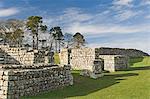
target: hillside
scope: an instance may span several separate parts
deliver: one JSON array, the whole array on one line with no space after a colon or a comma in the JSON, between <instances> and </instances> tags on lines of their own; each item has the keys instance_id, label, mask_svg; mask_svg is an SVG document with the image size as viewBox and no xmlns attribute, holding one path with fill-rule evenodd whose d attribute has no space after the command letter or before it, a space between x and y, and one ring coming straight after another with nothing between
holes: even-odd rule
<instances>
[{"instance_id":1,"label":"hillside","mask_svg":"<svg viewBox=\"0 0 150 99\"><path fill-rule=\"evenodd\" d=\"M125 55L131 57L138 57L149 56L149 54L140 50L134 49L129 49L119 48L115 48L101 47L102 48L97 48L97 53L98 51L99 55Z\"/></svg>"}]
</instances>

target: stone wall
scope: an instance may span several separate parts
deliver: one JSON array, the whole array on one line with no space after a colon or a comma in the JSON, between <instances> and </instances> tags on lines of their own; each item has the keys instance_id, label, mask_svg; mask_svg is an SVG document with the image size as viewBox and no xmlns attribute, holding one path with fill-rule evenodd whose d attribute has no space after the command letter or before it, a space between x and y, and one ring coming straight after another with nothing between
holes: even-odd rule
<instances>
[{"instance_id":1,"label":"stone wall","mask_svg":"<svg viewBox=\"0 0 150 99\"><path fill-rule=\"evenodd\" d=\"M117 48L112 48L102 47L100 48L96 48L96 52L100 54L98 55L123 55L131 57L139 57L148 56L150 55L140 50L135 49L131 49Z\"/></svg>"},{"instance_id":2,"label":"stone wall","mask_svg":"<svg viewBox=\"0 0 150 99\"><path fill-rule=\"evenodd\" d=\"M44 51L40 51L36 50L32 51L27 51L26 49L20 48L10 47L7 45L0 45L0 59L1 57L0 63L7 64L18 64L31 65L37 63L48 63L50 58L47 54L49 52Z\"/></svg>"},{"instance_id":3,"label":"stone wall","mask_svg":"<svg viewBox=\"0 0 150 99\"><path fill-rule=\"evenodd\" d=\"M70 54L71 58L70 63L72 67L72 69L80 70L83 69L88 69L92 70L92 67L94 63L93 63L95 59L95 49L87 48L82 48L80 49L72 49L71 52L71 56ZM68 62L68 54L67 49L63 49L60 54L59 57L60 55L60 63L64 65L66 65Z\"/></svg>"},{"instance_id":4,"label":"stone wall","mask_svg":"<svg viewBox=\"0 0 150 99\"><path fill-rule=\"evenodd\" d=\"M89 70L93 72L93 67L95 66L94 61L98 59L100 62L102 61L105 63L103 64L101 63L101 67L105 69L103 70L109 70L107 71L114 72L112 71L123 69L128 67L128 58L126 56L120 55L99 55L99 53L97 49L96 47L96 49L86 48L82 48L80 49L72 49L71 52L71 56L70 54L71 58L70 56L71 60L70 63L72 67L72 69L81 70ZM67 53L68 55L67 49L63 49L60 54L60 61L62 65L67 64L68 58Z\"/></svg>"},{"instance_id":5,"label":"stone wall","mask_svg":"<svg viewBox=\"0 0 150 99\"><path fill-rule=\"evenodd\" d=\"M62 49L60 54L59 52L60 62L62 65L67 65L68 63L68 53L67 49Z\"/></svg>"},{"instance_id":6,"label":"stone wall","mask_svg":"<svg viewBox=\"0 0 150 99\"><path fill-rule=\"evenodd\" d=\"M66 66L62 67L54 66L53 67L45 66L45 67L38 69L4 69L0 69L0 99L19 99L19 97L24 96L35 95L40 93L44 91L53 90L59 88L63 88L61 87L72 85L73 83L73 78L70 71L70 67Z\"/></svg>"},{"instance_id":7,"label":"stone wall","mask_svg":"<svg viewBox=\"0 0 150 99\"><path fill-rule=\"evenodd\" d=\"M104 70L108 71L113 72L117 70L125 69L128 68L128 57L120 55L99 55L99 59L100 58L104 60Z\"/></svg>"},{"instance_id":8,"label":"stone wall","mask_svg":"<svg viewBox=\"0 0 150 99\"><path fill-rule=\"evenodd\" d=\"M72 69L78 70L82 70L81 73L81 75L86 76L90 76L92 78L97 78L102 76L102 66L103 64L101 60L99 59L95 59L95 49L87 48L82 48L80 49L71 49L70 58L70 64ZM67 49L63 49L59 55L60 57L60 63L63 65L67 65L68 63L68 51Z\"/></svg>"}]
</instances>

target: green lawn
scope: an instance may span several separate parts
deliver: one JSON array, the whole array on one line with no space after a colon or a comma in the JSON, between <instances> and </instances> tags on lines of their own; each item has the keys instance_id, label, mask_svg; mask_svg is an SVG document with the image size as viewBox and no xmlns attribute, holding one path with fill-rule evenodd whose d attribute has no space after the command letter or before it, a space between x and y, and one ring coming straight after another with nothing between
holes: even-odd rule
<instances>
[{"instance_id":1,"label":"green lawn","mask_svg":"<svg viewBox=\"0 0 150 99\"><path fill-rule=\"evenodd\" d=\"M60 62L59 53L54 53L54 63L56 64L60 64Z\"/></svg>"},{"instance_id":2,"label":"green lawn","mask_svg":"<svg viewBox=\"0 0 150 99\"><path fill-rule=\"evenodd\" d=\"M150 99L150 57L145 57L143 58L135 58L130 60L130 65L133 65L128 70L120 71L113 73L105 73L105 76L96 80L88 78L89 77L83 77L79 75L79 71L73 71L74 80L74 84L73 86L65 87L65 88L41 94L37 96L25 97L21 99L65 99L63 98L72 99Z\"/></svg>"},{"instance_id":3,"label":"green lawn","mask_svg":"<svg viewBox=\"0 0 150 99\"><path fill-rule=\"evenodd\" d=\"M138 58L134 58L130 59L130 66L136 67L140 67L143 66L141 67L146 66L150 66L150 57L140 57Z\"/></svg>"}]
</instances>

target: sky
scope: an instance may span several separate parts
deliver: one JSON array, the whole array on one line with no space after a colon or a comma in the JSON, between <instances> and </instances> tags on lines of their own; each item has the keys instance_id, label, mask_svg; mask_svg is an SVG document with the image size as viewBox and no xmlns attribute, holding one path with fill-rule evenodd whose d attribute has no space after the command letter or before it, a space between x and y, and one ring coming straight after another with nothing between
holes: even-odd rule
<instances>
[{"instance_id":1,"label":"sky","mask_svg":"<svg viewBox=\"0 0 150 99\"><path fill-rule=\"evenodd\" d=\"M133 48L137 49L142 50L150 54L150 0L0 0L0 20L13 19L20 19L25 20L30 16L35 15L42 16L43 18L44 24L48 25L50 27L59 26L63 29L63 33L70 33L74 34L78 32L82 33L85 37L87 41L87 45L90 47L108 47L129 48Z\"/></svg>"}]
</instances>

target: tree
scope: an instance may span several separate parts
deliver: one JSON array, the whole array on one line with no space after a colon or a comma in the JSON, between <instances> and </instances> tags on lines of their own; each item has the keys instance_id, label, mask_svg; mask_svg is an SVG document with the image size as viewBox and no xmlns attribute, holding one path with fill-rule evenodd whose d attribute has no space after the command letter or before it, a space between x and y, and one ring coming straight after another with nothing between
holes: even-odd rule
<instances>
[{"instance_id":1,"label":"tree","mask_svg":"<svg viewBox=\"0 0 150 99\"><path fill-rule=\"evenodd\" d=\"M52 36L54 41L55 40L55 50L56 50L56 52L58 52L58 50L59 50L60 53L60 46L61 46L61 42L63 40L63 34L60 27L57 26L57 27L54 27L50 29L50 33ZM53 44L51 43L51 44ZM57 49L59 49L57 50ZM53 41L52 41L53 42ZM52 46L52 45L51 45Z\"/></svg>"},{"instance_id":2,"label":"tree","mask_svg":"<svg viewBox=\"0 0 150 99\"><path fill-rule=\"evenodd\" d=\"M43 21L42 22L42 17L38 16L32 16L28 17L26 25L28 30L30 30L32 34L33 40L33 49L38 49L38 45L39 37L38 38L39 31L44 32L47 30L47 26L46 25L42 25Z\"/></svg>"},{"instance_id":3,"label":"tree","mask_svg":"<svg viewBox=\"0 0 150 99\"><path fill-rule=\"evenodd\" d=\"M41 48L44 48L46 43L46 40L44 39L38 41L41 42L41 46L42 44Z\"/></svg>"},{"instance_id":4,"label":"tree","mask_svg":"<svg viewBox=\"0 0 150 99\"><path fill-rule=\"evenodd\" d=\"M24 32L20 29L18 29L12 33L11 36L12 40L17 44L19 45L17 46L21 46L22 45L22 41L24 36L23 37Z\"/></svg>"},{"instance_id":5,"label":"tree","mask_svg":"<svg viewBox=\"0 0 150 99\"><path fill-rule=\"evenodd\" d=\"M77 48L82 48L80 47L84 46L85 42L84 36L80 33L78 31L73 37L74 46Z\"/></svg>"},{"instance_id":6,"label":"tree","mask_svg":"<svg viewBox=\"0 0 150 99\"><path fill-rule=\"evenodd\" d=\"M8 43L14 44L12 45L18 44L18 46L21 45L23 39L24 31L24 26L25 26L23 21L14 19L11 19L1 22L0 27L1 34L3 35L4 42L5 44L7 40Z\"/></svg>"},{"instance_id":7,"label":"tree","mask_svg":"<svg viewBox=\"0 0 150 99\"><path fill-rule=\"evenodd\" d=\"M66 44L66 48L68 48L72 45L73 41L73 35L69 33L65 33L64 36L64 41Z\"/></svg>"}]
</instances>

